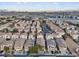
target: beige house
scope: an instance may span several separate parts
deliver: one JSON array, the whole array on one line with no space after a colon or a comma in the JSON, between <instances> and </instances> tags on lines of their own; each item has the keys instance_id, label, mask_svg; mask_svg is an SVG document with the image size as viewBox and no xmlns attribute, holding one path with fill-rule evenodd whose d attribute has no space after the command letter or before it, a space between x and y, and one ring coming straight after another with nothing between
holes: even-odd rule
<instances>
[{"instance_id":1,"label":"beige house","mask_svg":"<svg viewBox=\"0 0 79 59\"><path fill-rule=\"evenodd\" d=\"M25 41L25 39L21 39L19 38L17 39L16 39L14 47L14 50L18 51L22 51L23 50L23 46Z\"/></svg>"},{"instance_id":2,"label":"beige house","mask_svg":"<svg viewBox=\"0 0 79 59\"><path fill-rule=\"evenodd\" d=\"M46 39L49 40L54 38L54 36L52 34L48 33L46 35Z\"/></svg>"},{"instance_id":3,"label":"beige house","mask_svg":"<svg viewBox=\"0 0 79 59\"><path fill-rule=\"evenodd\" d=\"M24 46L24 50L27 51L30 49L28 48L34 46L34 41L29 39L30 40L26 40L26 42Z\"/></svg>"},{"instance_id":4,"label":"beige house","mask_svg":"<svg viewBox=\"0 0 79 59\"><path fill-rule=\"evenodd\" d=\"M12 41L5 41L0 44L1 50L5 50L4 49L5 46L10 48L11 51L13 47L13 42L15 41L10 40Z\"/></svg>"},{"instance_id":5,"label":"beige house","mask_svg":"<svg viewBox=\"0 0 79 59\"><path fill-rule=\"evenodd\" d=\"M22 33L20 36L21 39L27 39L27 33Z\"/></svg>"},{"instance_id":6,"label":"beige house","mask_svg":"<svg viewBox=\"0 0 79 59\"><path fill-rule=\"evenodd\" d=\"M37 38L36 44L38 44L42 46L43 46L43 51L45 51L45 42L44 38Z\"/></svg>"}]
</instances>

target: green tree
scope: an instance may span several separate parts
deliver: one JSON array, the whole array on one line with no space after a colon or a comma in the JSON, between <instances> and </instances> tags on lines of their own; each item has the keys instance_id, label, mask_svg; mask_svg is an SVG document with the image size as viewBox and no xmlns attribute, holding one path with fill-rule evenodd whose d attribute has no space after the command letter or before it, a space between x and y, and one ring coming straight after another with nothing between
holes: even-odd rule
<instances>
[{"instance_id":1,"label":"green tree","mask_svg":"<svg viewBox=\"0 0 79 59\"><path fill-rule=\"evenodd\" d=\"M13 30L14 34L16 32L18 32L18 30L19 29L15 28Z\"/></svg>"},{"instance_id":2,"label":"green tree","mask_svg":"<svg viewBox=\"0 0 79 59\"><path fill-rule=\"evenodd\" d=\"M12 18L16 18L16 16L12 16Z\"/></svg>"},{"instance_id":3,"label":"green tree","mask_svg":"<svg viewBox=\"0 0 79 59\"><path fill-rule=\"evenodd\" d=\"M4 31L2 32L7 32L5 33L9 32L8 28L6 28L2 30Z\"/></svg>"},{"instance_id":4,"label":"green tree","mask_svg":"<svg viewBox=\"0 0 79 59\"><path fill-rule=\"evenodd\" d=\"M43 50L43 46L36 44L36 45L29 48L29 53L39 53L37 52Z\"/></svg>"},{"instance_id":5,"label":"green tree","mask_svg":"<svg viewBox=\"0 0 79 59\"><path fill-rule=\"evenodd\" d=\"M7 57L9 52L10 52L10 48L5 46L4 48L5 54L4 56Z\"/></svg>"},{"instance_id":6,"label":"green tree","mask_svg":"<svg viewBox=\"0 0 79 59\"><path fill-rule=\"evenodd\" d=\"M9 52L10 48L9 50L9 47L6 47L5 45L4 50L6 53Z\"/></svg>"},{"instance_id":7,"label":"green tree","mask_svg":"<svg viewBox=\"0 0 79 59\"><path fill-rule=\"evenodd\" d=\"M18 32L18 30L19 29L15 28L10 32L13 34Z\"/></svg>"}]
</instances>

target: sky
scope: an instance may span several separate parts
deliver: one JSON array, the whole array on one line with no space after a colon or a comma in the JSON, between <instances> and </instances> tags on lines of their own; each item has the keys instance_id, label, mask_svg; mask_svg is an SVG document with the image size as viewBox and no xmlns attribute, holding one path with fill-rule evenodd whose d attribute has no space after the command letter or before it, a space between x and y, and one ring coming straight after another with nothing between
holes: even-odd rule
<instances>
[{"instance_id":1,"label":"sky","mask_svg":"<svg viewBox=\"0 0 79 59\"><path fill-rule=\"evenodd\" d=\"M1 10L5 9L13 11L32 11L41 10L39 11L43 10L41 11L45 10L48 11L49 10L53 11L64 10L75 10L79 9L79 2L0 2L0 8Z\"/></svg>"}]
</instances>

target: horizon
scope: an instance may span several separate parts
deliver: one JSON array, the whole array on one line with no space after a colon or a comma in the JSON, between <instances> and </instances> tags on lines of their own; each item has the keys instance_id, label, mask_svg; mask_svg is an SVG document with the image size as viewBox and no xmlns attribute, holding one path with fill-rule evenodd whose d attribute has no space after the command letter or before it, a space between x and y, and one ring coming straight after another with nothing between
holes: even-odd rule
<instances>
[{"instance_id":1,"label":"horizon","mask_svg":"<svg viewBox=\"0 0 79 59\"><path fill-rule=\"evenodd\" d=\"M0 10L4 10L13 11L50 11L48 12L53 11L59 11L72 10L79 10L79 2L0 2ZM72 8L72 6L73 6L73 7Z\"/></svg>"}]
</instances>

